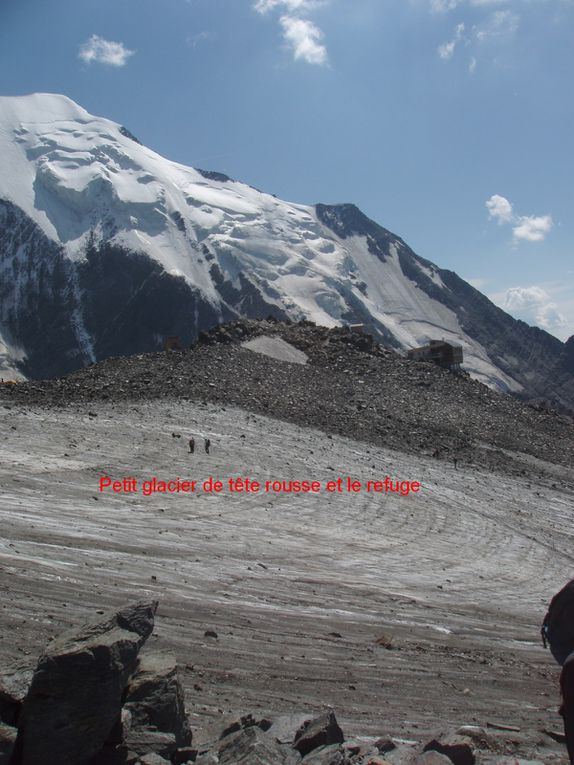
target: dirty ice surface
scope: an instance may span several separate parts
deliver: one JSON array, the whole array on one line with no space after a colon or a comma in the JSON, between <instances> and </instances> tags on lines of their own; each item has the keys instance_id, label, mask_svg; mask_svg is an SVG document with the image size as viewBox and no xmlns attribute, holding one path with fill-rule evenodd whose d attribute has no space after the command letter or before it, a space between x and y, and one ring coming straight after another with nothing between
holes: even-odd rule
<instances>
[{"instance_id":1,"label":"dirty ice surface","mask_svg":"<svg viewBox=\"0 0 574 765\"><path fill-rule=\"evenodd\" d=\"M178 401L101 404L59 410L0 408L0 478L0 660L35 658L52 636L101 609L144 598L160 598L156 635L150 642L175 652L182 666L193 726L228 711L315 711L331 704L346 732L419 736L439 725L501 722L532 731L559 726L556 665L538 643L539 624L550 596L572 573L572 491L532 482L528 474L519 479L381 449L232 409ZM420 480L422 491L407 496L341 492L313 494L229 494L228 477L275 480L385 479ZM222 494L141 495L98 491L100 478L170 479L219 480L225 485ZM190 436L196 437L196 453L187 451ZM573 485L571 472L563 468L562 479ZM210 455L203 449L203 437L211 438ZM207 629L217 631L217 639L204 636Z\"/></svg>"}]
</instances>

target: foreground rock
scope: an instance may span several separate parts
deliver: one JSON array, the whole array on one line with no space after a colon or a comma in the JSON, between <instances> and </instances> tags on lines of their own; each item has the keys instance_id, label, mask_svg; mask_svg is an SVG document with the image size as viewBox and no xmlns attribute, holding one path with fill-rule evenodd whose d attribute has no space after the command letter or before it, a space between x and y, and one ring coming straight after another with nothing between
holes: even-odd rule
<instances>
[{"instance_id":1,"label":"foreground rock","mask_svg":"<svg viewBox=\"0 0 574 765\"><path fill-rule=\"evenodd\" d=\"M183 691L174 657L151 654L143 658L138 657L140 650L153 630L157 601L129 606L106 618L57 638L40 658L33 675L19 668L5 673L0 686L0 762L12 765L72 765L125 763L139 761L142 756L150 762L175 755L177 749L191 743L191 733L185 713ZM31 675L31 681L26 691L27 679Z\"/></svg>"},{"instance_id":2,"label":"foreground rock","mask_svg":"<svg viewBox=\"0 0 574 765\"><path fill-rule=\"evenodd\" d=\"M472 741L468 738L459 735L453 736L448 735L446 736L441 736L430 741L424 748L424 752L437 752L448 757L451 762L455 765L474 765L475 758Z\"/></svg>"},{"instance_id":3,"label":"foreground rock","mask_svg":"<svg viewBox=\"0 0 574 765\"><path fill-rule=\"evenodd\" d=\"M314 719L303 724L296 734L294 742L294 747L304 756L318 747L334 744L341 744L344 740L344 735L336 720L334 712L331 710Z\"/></svg>"},{"instance_id":4,"label":"foreground rock","mask_svg":"<svg viewBox=\"0 0 574 765\"><path fill-rule=\"evenodd\" d=\"M183 691L175 657L168 655L150 654L140 658L136 672L126 688L124 710L131 715L131 727L125 741L131 750L141 755L149 753L149 739L156 731L170 736L170 744L166 740L158 753L171 755L177 748L189 745L192 737L185 711Z\"/></svg>"}]
</instances>

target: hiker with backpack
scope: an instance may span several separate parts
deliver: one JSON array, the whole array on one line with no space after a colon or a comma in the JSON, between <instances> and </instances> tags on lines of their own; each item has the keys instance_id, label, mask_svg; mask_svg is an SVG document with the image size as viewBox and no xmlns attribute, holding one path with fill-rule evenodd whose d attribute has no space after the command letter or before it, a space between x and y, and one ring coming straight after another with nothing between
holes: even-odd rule
<instances>
[{"instance_id":1,"label":"hiker with backpack","mask_svg":"<svg viewBox=\"0 0 574 765\"><path fill-rule=\"evenodd\" d=\"M574 765L574 578L564 586L552 599L542 625L541 633L544 647L549 646L553 656L562 667L560 678L560 686L562 698L562 704L559 711L563 718L567 749L571 765Z\"/></svg>"}]
</instances>

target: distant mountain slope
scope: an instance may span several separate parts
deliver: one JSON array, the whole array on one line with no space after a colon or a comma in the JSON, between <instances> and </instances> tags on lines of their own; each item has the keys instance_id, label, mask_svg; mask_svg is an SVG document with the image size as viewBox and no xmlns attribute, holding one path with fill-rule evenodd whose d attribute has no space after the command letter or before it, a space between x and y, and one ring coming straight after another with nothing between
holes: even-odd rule
<instances>
[{"instance_id":1,"label":"distant mountain slope","mask_svg":"<svg viewBox=\"0 0 574 765\"><path fill-rule=\"evenodd\" d=\"M93 116L64 96L40 94L0 100L0 149L4 170L0 178L0 332L8 357L29 377L55 376L108 356L160 349L165 335L178 334L188 344L201 330L238 316L308 319L327 326L361 321L380 341L402 350L438 337L463 344L467 371L490 386L528 396L558 397L563 404L574 405L567 382L556 390L549 388L548 370L563 363L564 344L546 333L512 319L457 276L417 256L400 238L373 222L352 205L306 206L285 202L218 173L192 169L167 160L137 142L129 131L113 122Z\"/></svg>"}]
</instances>

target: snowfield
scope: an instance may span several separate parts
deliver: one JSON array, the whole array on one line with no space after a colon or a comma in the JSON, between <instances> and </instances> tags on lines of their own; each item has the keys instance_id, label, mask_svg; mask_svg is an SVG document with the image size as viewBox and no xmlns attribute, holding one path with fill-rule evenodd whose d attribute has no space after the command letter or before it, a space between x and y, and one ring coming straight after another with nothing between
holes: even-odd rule
<instances>
[{"instance_id":1,"label":"snowfield","mask_svg":"<svg viewBox=\"0 0 574 765\"><path fill-rule=\"evenodd\" d=\"M501 723L518 726L533 756L558 763L556 745L539 730L559 727L557 667L539 643L539 628L549 597L572 575L572 469L544 465L556 479L540 484L529 479L529 458L524 457L525 475L519 478L392 451L298 427L233 408L170 400L159 402L77 404L63 410L4 405L1 409L0 480L3 490L0 518L0 661L33 659L52 636L97 610L139 599L160 598L155 643L174 651L182 665L192 723L197 728L226 711L315 711L332 704L344 731L421 738L438 725ZM99 492L99 477L217 480L239 477L270 480L382 480L386 477L421 482L421 491L404 496L367 493L275 494L142 494ZM211 454L204 454L203 437L211 438ZM188 454L188 438L196 439L195 454ZM218 638L206 637L205 630L215 630Z\"/></svg>"}]
</instances>

